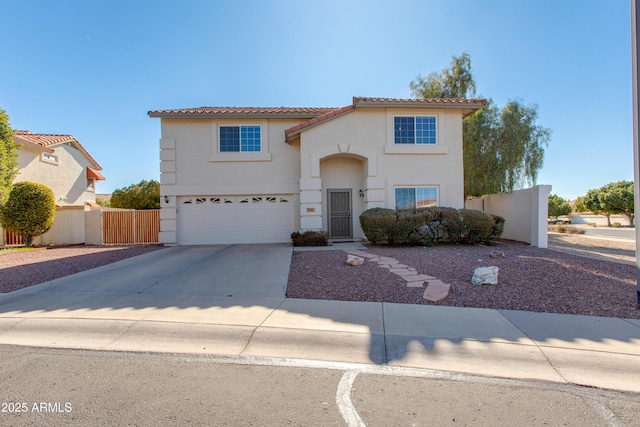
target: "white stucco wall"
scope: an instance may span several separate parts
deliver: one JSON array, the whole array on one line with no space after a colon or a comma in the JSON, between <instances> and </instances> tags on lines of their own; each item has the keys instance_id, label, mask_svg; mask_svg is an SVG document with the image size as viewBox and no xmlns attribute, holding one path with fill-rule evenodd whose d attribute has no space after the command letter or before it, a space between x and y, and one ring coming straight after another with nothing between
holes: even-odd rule
<instances>
[{"instance_id":1,"label":"white stucco wall","mask_svg":"<svg viewBox=\"0 0 640 427\"><path fill-rule=\"evenodd\" d=\"M161 120L162 136L160 143L161 195L161 243L172 244L178 243L177 204L179 196L216 195L293 194L297 208L295 217L297 229L327 229L327 188L348 188L352 190L354 239L364 238L359 223L360 212L373 207L395 207L395 188L399 186L434 186L438 188L439 205L461 208L464 203L462 148L462 111L454 109L410 108L359 108L354 111L305 129L291 143L285 143L284 132L303 120L263 119L183 119L165 118ZM436 115L438 139L436 146L397 146L393 140L393 118L397 115ZM245 125L261 125L262 133L262 153L218 153L218 126L223 125ZM358 196L361 189L365 197Z\"/></svg>"},{"instance_id":2,"label":"white stucco wall","mask_svg":"<svg viewBox=\"0 0 640 427\"><path fill-rule=\"evenodd\" d=\"M18 166L20 171L14 182L29 181L41 183L52 189L58 206L84 206L87 201L95 202L95 189L91 181L86 178L86 168L93 166L80 151L69 145L63 144L54 147L58 162L53 162L42 157L41 152L23 147L18 150Z\"/></svg>"},{"instance_id":3,"label":"white stucco wall","mask_svg":"<svg viewBox=\"0 0 640 427\"><path fill-rule=\"evenodd\" d=\"M160 242L168 244L177 243L177 197L182 196L213 195L251 195L256 194L279 195L294 195L294 207L299 203L300 158L298 147L284 143L284 130L297 125L301 120L263 119L166 119L161 120L162 138L160 142L161 194L161 225ZM222 125L261 125L262 145L262 153L218 153L218 128ZM299 219L296 214L294 227L300 229Z\"/></svg>"},{"instance_id":4,"label":"white stucco wall","mask_svg":"<svg viewBox=\"0 0 640 427\"><path fill-rule=\"evenodd\" d=\"M41 246L54 245L85 244L85 210L81 207L68 207L66 208L56 208L56 216L53 224L49 231L44 234L33 239L33 244Z\"/></svg>"},{"instance_id":5,"label":"white stucco wall","mask_svg":"<svg viewBox=\"0 0 640 427\"><path fill-rule=\"evenodd\" d=\"M326 199L327 179L338 188L351 188L355 196L361 188L366 194L360 205L359 197L354 197L354 213L374 207L395 208L395 187L404 187L434 186L438 188L439 206L462 208L464 204L464 186L462 148L462 115L460 110L446 110L401 108L360 108L355 111L304 131L300 137L301 175L301 223L303 229L326 228L327 222ZM436 145L423 146L394 144L393 133L393 116L409 116L413 115L433 115L437 117L438 140ZM323 165L327 159L346 158L354 159L345 173L358 169L362 180L348 179L340 187L341 178L336 176L336 168L329 169ZM354 218L354 229L361 233L358 219L359 213Z\"/></svg>"},{"instance_id":6,"label":"white stucco wall","mask_svg":"<svg viewBox=\"0 0 640 427\"><path fill-rule=\"evenodd\" d=\"M482 210L489 213L501 216L506 219L502 238L525 242L543 248L548 246L547 224L548 214L548 197L551 191L551 185L539 185L527 189L506 193L487 195L467 201L467 208L471 209Z\"/></svg>"}]
</instances>

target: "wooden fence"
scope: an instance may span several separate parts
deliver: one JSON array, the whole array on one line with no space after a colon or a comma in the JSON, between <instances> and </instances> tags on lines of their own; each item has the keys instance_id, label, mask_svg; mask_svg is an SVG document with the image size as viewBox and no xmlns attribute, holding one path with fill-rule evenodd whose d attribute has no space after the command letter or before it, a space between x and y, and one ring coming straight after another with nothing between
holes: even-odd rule
<instances>
[{"instance_id":1,"label":"wooden fence","mask_svg":"<svg viewBox=\"0 0 640 427\"><path fill-rule=\"evenodd\" d=\"M146 243L159 243L160 221L160 209L152 210L113 211L109 210L103 210L102 215L103 226L102 229L103 233L102 240L102 244L123 244Z\"/></svg>"},{"instance_id":2,"label":"wooden fence","mask_svg":"<svg viewBox=\"0 0 640 427\"><path fill-rule=\"evenodd\" d=\"M6 230L4 230L4 245L9 246L23 246L24 242L23 238L19 235L13 232Z\"/></svg>"}]
</instances>

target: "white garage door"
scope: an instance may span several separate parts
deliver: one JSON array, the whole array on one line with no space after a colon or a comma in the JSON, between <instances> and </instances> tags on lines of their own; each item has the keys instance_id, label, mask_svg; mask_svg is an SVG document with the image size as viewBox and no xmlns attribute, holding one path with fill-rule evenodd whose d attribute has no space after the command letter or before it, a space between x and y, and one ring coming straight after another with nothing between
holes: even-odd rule
<instances>
[{"instance_id":1,"label":"white garage door","mask_svg":"<svg viewBox=\"0 0 640 427\"><path fill-rule=\"evenodd\" d=\"M290 234L294 230L293 221L294 205L292 195L257 195L253 196L228 196L186 197L178 198L177 224L179 245L210 244L253 243L285 243L290 242Z\"/></svg>"}]
</instances>

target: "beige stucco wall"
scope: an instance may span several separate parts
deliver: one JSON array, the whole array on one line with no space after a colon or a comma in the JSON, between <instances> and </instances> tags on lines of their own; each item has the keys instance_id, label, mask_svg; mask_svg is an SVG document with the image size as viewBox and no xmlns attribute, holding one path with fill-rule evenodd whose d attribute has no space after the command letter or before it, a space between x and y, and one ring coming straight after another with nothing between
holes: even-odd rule
<instances>
[{"instance_id":1,"label":"beige stucco wall","mask_svg":"<svg viewBox=\"0 0 640 427\"><path fill-rule=\"evenodd\" d=\"M501 238L525 242L543 248L548 246L547 226L548 214L548 197L551 191L551 185L538 185L527 189L514 191L510 193L487 195L467 201L466 208L481 210L489 213L501 216L505 219L504 231Z\"/></svg>"},{"instance_id":2,"label":"beige stucco wall","mask_svg":"<svg viewBox=\"0 0 640 427\"><path fill-rule=\"evenodd\" d=\"M352 190L354 239L364 238L359 223L360 212L373 207L395 207L395 188L399 186L434 186L438 188L439 205L462 208L464 203L462 148L462 111L455 109L395 108L359 108L354 111L302 131L298 140L285 144L284 131L298 124L298 120L266 119L161 119L162 137L160 141L161 195L161 243L172 244L178 242L177 205L179 196L215 195L292 194L297 207L295 229L327 229L327 188L348 188ZM393 140L393 118L397 115L435 115L437 119L438 144L427 146L397 146ZM244 125L260 125L262 129L262 153L218 153L218 126L223 125ZM365 197L358 196L361 189Z\"/></svg>"},{"instance_id":3,"label":"beige stucco wall","mask_svg":"<svg viewBox=\"0 0 640 427\"><path fill-rule=\"evenodd\" d=\"M53 224L49 231L44 234L33 239L33 244L41 246L54 245L85 244L85 212L82 206L74 207L56 208L56 216Z\"/></svg>"},{"instance_id":4,"label":"beige stucco wall","mask_svg":"<svg viewBox=\"0 0 640 427\"><path fill-rule=\"evenodd\" d=\"M359 197L354 197L354 209L353 228L361 235L358 217L360 211L375 207L395 208L395 188L403 186L434 186L438 188L439 205L460 208L464 205L462 142L462 115L460 110L445 110L402 108L362 108L303 132L300 139L301 173L301 223L303 229L326 229L327 223L326 198L326 180L331 180L332 186L340 183L342 178L335 176L337 168L332 168L331 172L323 166L326 159L345 158L356 159L356 163L351 163L344 173L349 174L359 165L362 178L359 182L350 177L341 188L351 188L355 196L361 188L366 195L361 202ZM438 144L426 146L408 145L399 146L393 143L393 117L409 115L436 115Z\"/></svg>"},{"instance_id":5,"label":"beige stucco wall","mask_svg":"<svg viewBox=\"0 0 640 427\"><path fill-rule=\"evenodd\" d=\"M177 229L177 201L179 196L216 195L247 195L256 194L279 195L294 195L294 206L299 203L300 158L298 147L284 143L284 131L300 122L296 120L268 119L253 120L249 119L161 119L162 137L160 142L161 194L161 228L160 239L162 243L172 244L178 242ZM262 145L262 153L218 153L218 127L222 125L261 125ZM300 229L299 221L296 215L295 228Z\"/></svg>"},{"instance_id":6,"label":"beige stucco wall","mask_svg":"<svg viewBox=\"0 0 640 427\"><path fill-rule=\"evenodd\" d=\"M20 171L14 182L29 181L41 183L52 189L58 206L84 206L87 201L95 202L95 189L91 181L86 178L86 167L92 167L92 165L80 151L68 145L56 145L54 155L58 157L57 164L42 157L41 152L24 147L18 149L18 166Z\"/></svg>"}]
</instances>

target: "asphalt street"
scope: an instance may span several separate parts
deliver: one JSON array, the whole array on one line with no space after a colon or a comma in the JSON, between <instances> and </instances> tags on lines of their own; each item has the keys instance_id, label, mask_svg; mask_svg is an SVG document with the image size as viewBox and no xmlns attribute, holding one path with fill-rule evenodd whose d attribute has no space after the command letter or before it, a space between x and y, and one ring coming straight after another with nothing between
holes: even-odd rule
<instances>
[{"instance_id":1,"label":"asphalt street","mask_svg":"<svg viewBox=\"0 0 640 427\"><path fill-rule=\"evenodd\" d=\"M490 426L538 425L553 426L640 426L640 395L539 381L512 380L425 370L364 365L260 358L232 358L186 355L68 350L0 345L1 425L21 426L34 425L62 426L117 425L158 426L167 425L222 426L252 425L267 426L323 426L327 425L370 426Z\"/></svg>"}]
</instances>

